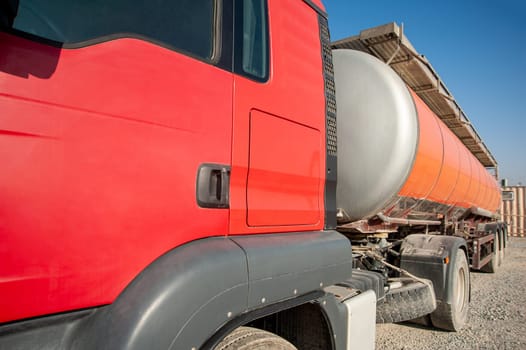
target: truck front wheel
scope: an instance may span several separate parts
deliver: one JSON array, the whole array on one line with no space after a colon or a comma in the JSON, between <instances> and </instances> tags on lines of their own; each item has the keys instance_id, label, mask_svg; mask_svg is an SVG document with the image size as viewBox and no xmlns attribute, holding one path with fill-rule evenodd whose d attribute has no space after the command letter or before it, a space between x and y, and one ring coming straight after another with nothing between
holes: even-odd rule
<instances>
[{"instance_id":1,"label":"truck front wheel","mask_svg":"<svg viewBox=\"0 0 526 350\"><path fill-rule=\"evenodd\" d=\"M469 277L469 268L466 256L462 249L456 250L456 256L453 269L452 268L450 278L453 278L451 303L447 303L442 301L437 301L437 309L430 315L433 326L442 329L453 331L458 331L466 324L468 317L469 293L470 284Z\"/></svg>"},{"instance_id":2,"label":"truck front wheel","mask_svg":"<svg viewBox=\"0 0 526 350\"><path fill-rule=\"evenodd\" d=\"M296 347L284 339L276 335L266 331L249 327L239 327L226 336L213 350L292 350L296 350Z\"/></svg>"}]
</instances>

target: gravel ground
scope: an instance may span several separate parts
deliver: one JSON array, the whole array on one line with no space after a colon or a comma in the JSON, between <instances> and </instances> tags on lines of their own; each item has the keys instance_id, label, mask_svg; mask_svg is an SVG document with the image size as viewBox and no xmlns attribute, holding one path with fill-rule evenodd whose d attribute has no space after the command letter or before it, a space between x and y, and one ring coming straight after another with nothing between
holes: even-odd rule
<instances>
[{"instance_id":1,"label":"gravel ground","mask_svg":"<svg viewBox=\"0 0 526 350\"><path fill-rule=\"evenodd\" d=\"M402 349L407 350L462 349L487 350L491 349L506 350L526 350L526 238L510 238L503 263L496 274L490 274L478 272L471 272L472 292L468 325L458 333L438 330L408 323L398 324L377 324L376 350L389 350Z\"/></svg>"}]
</instances>

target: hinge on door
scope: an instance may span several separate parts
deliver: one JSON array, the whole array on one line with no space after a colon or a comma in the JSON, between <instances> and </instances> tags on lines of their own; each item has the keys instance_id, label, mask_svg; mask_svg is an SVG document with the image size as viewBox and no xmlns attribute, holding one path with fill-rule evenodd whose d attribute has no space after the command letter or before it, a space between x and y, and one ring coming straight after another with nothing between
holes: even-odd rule
<instances>
[{"instance_id":1,"label":"hinge on door","mask_svg":"<svg viewBox=\"0 0 526 350\"><path fill-rule=\"evenodd\" d=\"M225 165L215 164L202 164L198 169L196 189L197 202L200 207L207 208L229 208L229 197L230 175L230 167Z\"/></svg>"}]
</instances>

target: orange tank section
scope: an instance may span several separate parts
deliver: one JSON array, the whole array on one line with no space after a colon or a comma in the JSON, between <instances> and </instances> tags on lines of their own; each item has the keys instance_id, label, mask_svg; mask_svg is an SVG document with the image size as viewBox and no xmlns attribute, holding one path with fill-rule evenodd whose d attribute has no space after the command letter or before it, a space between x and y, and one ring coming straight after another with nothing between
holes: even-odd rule
<instances>
[{"instance_id":1,"label":"orange tank section","mask_svg":"<svg viewBox=\"0 0 526 350\"><path fill-rule=\"evenodd\" d=\"M457 148L450 135L448 134L449 130L435 115L431 115L438 125L440 130L441 140L443 151L443 156L441 164L441 170L433 189L427 198L427 200L445 204L452 204L448 200L457 183L459 170Z\"/></svg>"},{"instance_id":2,"label":"orange tank section","mask_svg":"<svg viewBox=\"0 0 526 350\"><path fill-rule=\"evenodd\" d=\"M439 125L431 115L421 113L420 111L428 108L422 100L421 100L411 91L415 103L417 108L419 128L419 140L417 153L412 170L404 185L400 191L398 196L420 199L424 199L428 197L435 185L440 173L443 156L443 148Z\"/></svg>"},{"instance_id":3,"label":"orange tank section","mask_svg":"<svg viewBox=\"0 0 526 350\"><path fill-rule=\"evenodd\" d=\"M458 158L458 175L456 183L447 201L455 206L469 207L469 203L467 203L466 198L471 181L471 171L469 158L467 154L467 151L455 136L453 144L455 145L455 147Z\"/></svg>"},{"instance_id":4,"label":"orange tank section","mask_svg":"<svg viewBox=\"0 0 526 350\"><path fill-rule=\"evenodd\" d=\"M471 183L466 196L468 202L468 206L474 206L474 203L476 203L479 193L481 189L480 182L480 175L478 170L477 163L471 155L468 155L470 163L471 175Z\"/></svg>"},{"instance_id":5,"label":"orange tank section","mask_svg":"<svg viewBox=\"0 0 526 350\"><path fill-rule=\"evenodd\" d=\"M456 143L459 156L459 177L456 185L448 201L454 204L453 205L466 208L471 206L470 195L471 195L470 188L472 186L471 165L470 154L469 152L457 138Z\"/></svg>"},{"instance_id":6,"label":"orange tank section","mask_svg":"<svg viewBox=\"0 0 526 350\"><path fill-rule=\"evenodd\" d=\"M484 191L478 203L480 203L480 207L485 208L485 209L489 208L489 199L491 190L489 184L489 176L488 172L483 169L483 178L482 183L484 190Z\"/></svg>"},{"instance_id":7,"label":"orange tank section","mask_svg":"<svg viewBox=\"0 0 526 350\"><path fill-rule=\"evenodd\" d=\"M465 208L476 207L493 212L497 210L500 199L500 194L498 186L495 180L452 132L429 108L414 92L410 90L417 110L419 125L419 139L417 152L411 173L399 193L399 197L407 197L416 199L420 202L427 201L443 204L449 207L458 207Z\"/></svg>"}]
</instances>

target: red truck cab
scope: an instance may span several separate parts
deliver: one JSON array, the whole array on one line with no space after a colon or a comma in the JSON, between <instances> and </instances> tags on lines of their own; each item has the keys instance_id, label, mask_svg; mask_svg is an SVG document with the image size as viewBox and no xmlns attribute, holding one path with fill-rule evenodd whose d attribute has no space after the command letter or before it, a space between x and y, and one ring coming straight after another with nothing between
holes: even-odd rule
<instances>
[{"instance_id":1,"label":"red truck cab","mask_svg":"<svg viewBox=\"0 0 526 350\"><path fill-rule=\"evenodd\" d=\"M334 89L326 15L320 1L219 0L139 2L133 1L2 1L0 41L0 234L0 346L27 348L196 348L214 345L235 326L306 305L316 305L317 321L312 324L325 333L318 341L334 345L333 331L342 333L340 342L345 342L345 324L330 327L330 315L339 315L336 299L326 300L321 288L350 277L351 251L349 242L335 231L335 176L336 170ZM322 312L321 304L334 308Z\"/></svg>"}]
</instances>

